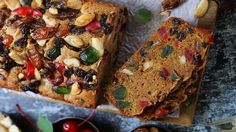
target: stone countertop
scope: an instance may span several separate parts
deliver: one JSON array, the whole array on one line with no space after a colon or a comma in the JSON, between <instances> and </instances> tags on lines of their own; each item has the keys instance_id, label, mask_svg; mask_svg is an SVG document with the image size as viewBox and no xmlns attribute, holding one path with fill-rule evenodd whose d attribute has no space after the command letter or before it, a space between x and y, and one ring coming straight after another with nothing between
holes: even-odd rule
<instances>
[{"instance_id":1,"label":"stone countertop","mask_svg":"<svg viewBox=\"0 0 236 132\"><path fill-rule=\"evenodd\" d=\"M190 131L188 132L197 131L206 132L216 129L214 128L202 125L205 122L210 122L222 119L229 117L236 116L236 45L236 11L231 11L230 13L224 14L218 14L216 25L215 34L215 44L211 48L201 88L201 92L199 98L197 106L196 114L194 120L194 125L190 128L158 122L158 121L147 122L145 123L158 124L163 125L168 127L174 131ZM2 90L0 93L0 111L4 112L8 114L17 121L16 123L23 127L25 130L30 132L29 124L26 122L22 122L22 118L17 111L15 106L18 102L24 110L33 120L37 119L38 114L42 114L46 116L51 120L54 121L61 117L70 116L77 116L86 117L90 114L91 110L75 107L68 105L42 100L29 99L28 97L20 96L15 94L13 95L5 94ZM96 112L91 121L103 132L127 132L140 125L146 124L142 122L135 118L126 118L120 115L114 114L112 113Z\"/></svg>"}]
</instances>

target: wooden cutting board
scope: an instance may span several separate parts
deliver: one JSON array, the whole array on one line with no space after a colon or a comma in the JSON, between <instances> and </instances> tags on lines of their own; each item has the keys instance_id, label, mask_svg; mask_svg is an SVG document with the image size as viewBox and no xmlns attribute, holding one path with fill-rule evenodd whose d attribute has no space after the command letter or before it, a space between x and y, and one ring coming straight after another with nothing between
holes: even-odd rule
<instances>
[{"instance_id":1,"label":"wooden cutting board","mask_svg":"<svg viewBox=\"0 0 236 132\"><path fill-rule=\"evenodd\" d=\"M189 107L180 109L180 117L178 118L166 118L162 119L162 121L172 123L181 125L186 126L191 126L192 124L195 113L196 106L197 104L198 96L200 92L201 81L204 70L204 69L200 71L199 70L200 74L198 80L198 91L196 96L192 103ZM207 12L203 17L199 19L198 24L199 27L205 28L209 29L213 31L215 27L215 24L217 12L218 6L215 1L211 0L209 2L209 7Z\"/></svg>"}]
</instances>

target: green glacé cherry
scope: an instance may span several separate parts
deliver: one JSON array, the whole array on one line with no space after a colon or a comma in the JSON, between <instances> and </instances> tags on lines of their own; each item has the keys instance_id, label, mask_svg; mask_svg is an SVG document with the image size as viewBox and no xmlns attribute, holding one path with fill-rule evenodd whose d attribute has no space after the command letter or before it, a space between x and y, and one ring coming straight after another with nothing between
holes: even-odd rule
<instances>
[{"instance_id":1,"label":"green glac\u00e9 cherry","mask_svg":"<svg viewBox=\"0 0 236 132\"><path fill-rule=\"evenodd\" d=\"M91 47L88 48L81 52L80 57L79 57L81 62L86 65L91 65L97 62L99 59L100 58L99 53L95 48Z\"/></svg>"},{"instance_id":2,"label":"green glac\u00e9 cherry","mask_svg":"<svg viewBox=\"0 0 236 132\"><path fill-rule=\"evenodd\" d=\"M52 87L52 90L59 94L70 94L71 90L71 87L69 86L56 86Z\"/></svg>"},{"instance_id":3,"label":"green glac\u00e9 cherry","mask_svg":"<svg viewBox=\"0 0 236 132\"><path fill-rule=\"evenodd\" d=\"M150 21L153 15L151 11L147 9L143 8L141 9L140 9L136 11L134 16L138 21L142 22L146 22Z\"/></svg>"},{"instance_id":4,"label":"green glac\u00e9 cherry","mask_svg":"<svg viewBox=\"0 0 236 132\"><path fill-rule=\"evenodd\" d=\"M46 57L51 60L54 60L55 59L61 54L60 47L55 46L49 49L48 50L46 53Z\"/></svg>"}]
</instances>

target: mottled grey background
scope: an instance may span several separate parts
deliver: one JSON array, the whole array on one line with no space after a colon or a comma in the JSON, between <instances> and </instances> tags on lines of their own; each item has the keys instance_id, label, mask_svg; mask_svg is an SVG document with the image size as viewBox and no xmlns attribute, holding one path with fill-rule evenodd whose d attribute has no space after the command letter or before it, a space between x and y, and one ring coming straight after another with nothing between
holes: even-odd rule
<instances>
[{"instance_id":1,"label":"mottled grey background","mask_svg":"<svg viewBox=\"0 0 236 132\"><path fill-rule=\"evenodd\" d=\"M215 44L211 48L208 62L204 76L202 84L201 92L198 103L196 113L194 120L194 125L189 128L158 122L157 121L149 122L144 123L135 118L126 118L122 116L110 113L97 112L92 119L92 122L95 123L102 132L127 132L136 127L140 125L148 123L157 124L163 125L168 127L175 132L183 132L187 131L192 132L204 132L213 131L217 128L208 127L203 125L204 122L209 122L230 117L236 116L236 39L236 10L226 14L220 13L217 18L215 36ZM87 117L91 111L83 108L74 107L69 105L60 104L44 100L40 100L30 99L27 97L23 97L18 95L6 94L2 90L0 93L0 111L4 112L11 115L16 122L18 124L27 131L32 132L32 130L29 130L29 124L20 116L16 109L15 104L19 103L26 113L35 120L40 113L49 117L49 119L53 121L61 117L70 116L76 116Z\"/></svg>"}]
</instances>

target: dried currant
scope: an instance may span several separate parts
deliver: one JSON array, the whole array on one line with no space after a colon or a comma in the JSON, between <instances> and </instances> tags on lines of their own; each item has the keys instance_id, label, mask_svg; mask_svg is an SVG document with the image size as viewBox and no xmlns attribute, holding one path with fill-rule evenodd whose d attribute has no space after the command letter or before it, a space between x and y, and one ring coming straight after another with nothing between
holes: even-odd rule
<instances>
[{"instance_id":1,"label":"dried currant","mask_svg":"<svg viewBox=\"0 0 236 132\"><path fill-rule=\"evenodd\" d=\"M95 89L97 86L97 84L93 84L85 83L82 85L83 88L88 89Z\"/></svg>"},{"instance_id":2,"label":"dried currant","mask_svg":"<svg viewBox=\"0 0 236 132\"><path fill-rule=\"evenodd\" d=\"M41 75L47 78L52 78L54 74L53 73L55 72L55 68L47 67L46 67L41 71Z\"/></svg>"},{"instance_id":3,"label":"dried currant","mask_svg":"<svg viewBox=\"0 0 236 132\"><path fill-rule=\"evenodd\" d=\"M142 57L145 57L147 54L146 50L144 49L146 48L142 48L139 52Z\"/></svg>"},{"instance_id":4,"label":"dried currant","mask_svg":"<svg viewBox=\"0 0 236 132\"><path fill-rule=\"evenodd\" d=\"M107 19L107 15L106 14L102 14L100 18L100 23L103 27L106 23Z\"/></svg>"},{"instance_id":5,"label":"dried currant","mask_svg":"<svg viewBox=\"0 0 236 132\"><path fill-rule=\"evenodd\" d=\"M30 87L29 85L21 85L20 88L24 91L30 91L35 93L39 93L39 90L38 89L34 87Z\"/></svg>"},{"instance_id":6,"label":"dried currant","mask_svg":"<svg viewBox=\"0 0 236 132\"><path fill-rule=\"evenodd\" d=\"M179 41L181 41L185 39L186 37L186 33L182 31L179 31L176 37Z\"/></svg>"},{"instance_id":7,"label":"dried currant","mask_svg":"<svg viewBox=\"0 0 236 132\"><path fill-rule=\"evenodd\" d=\"M49 80L54 86L58 86L64 82L64 77L63 76L59 74L60 75L58 75L53 78L49 78Z\"/></svg>"},{"instance_id":8,"label":"dried currant","mask_svg":"<svg viewBox=\"0 0 236 132\"><path fill-rule=\"evenodd\" d=\"M178 31L176 27L174 28L170 28L170 31L169 32L171 36L178 33Z\"/></svg>"},{"instance_id":9,"label":"dried currant","mask_svg":"<svg viewBox=\"0 0 236 132\"><path fill-rule=\"evenodd\" d=\"M34 88L40 85L41 83L41 81L39 80L35 80L37 81L32 81L31 84L30 82L28 86L30 87L34 87Z\"/></svg>"},{"instance_id":10,"label":"dried currant","mask_svg":"<svg viewBox=\"0 0 236 132\"><path fill-rule=\"evenodd\" d=\"M85 77L87 73L87 72L82 69L78 68L76 68L74 72L75 75L79 77Z\"/></svg>"},{"instance_id":11,"label":"dried currant","mask_svg":"<svg viewBox=\"0 0 236 132\"><path fill-rule=\"evenodd\" d=\"M85 80L85 81L89 82L93 81L93 76L96 75L96 71L92 70L91 70L89 71L88 71L84 78Z\"/></svg>"},{"instance_id":12,"label":"dried currant","mask_svg":"<svg viewBox=\"0 0 236 132\"><path fill-rule=\"evenodd\" d=\"M126 98L128 91L127 93L127 88L122 85L121 85L117 86L117 88L112 92L112 96L117 100L124 100Z\"/></svg>"},{"instance_id":13,"label":"dried currant","mask_svg":"<svg viewBox=\"0 0 236 132\"><path fill-rule=\"evenodd\" d=\"M30 34L30 28L32 28L28 25L25 25L20 28L21 29L21 33L25 36L26 36Z\"/></svg>"},{"instance_id":14,"label":"dried currant","mask_svg":"<svg viewBox=\"0 0 236 132\"><path fill-rule=\"evenodd\" d=\"M84 33L86 31L84 27L78 27L74 25L72 25L70 30L72 34L74 34L78 35Z\"/></svg>"},{"instance_id":15,"label":"dried currant","mask_svg":"<svg viewBox=\"0 0 236 132\"><path fill-rule=\"evenodd\" d=\"M191 33L190 34L194 33L193 29L191 27L187 27L183 30L187 33Z\"/></svg>"},{"instance_id":16,"label":"dried currant","mask_svg":"<svg viewBox=\"0 0 236 132\"><path fill-rule=\"evenodd\" d=\"M70 67L70 69L64 69L63 71L63 75L68 78L70 78L73 73L73 71Z\"/></svg>"},{"instance_id":17,"label":"dried currant","mask_svg":"<svg viewBox=\"0 0 236 132\"><path fill-rule=\"evenodd\" d=\"M28 38L24 37L22 38L21 38L14 42L15 46L23 48L25 48L27 44L27 39Z\"/></svg>"},{"instance_id":18,"label":"dried currant","mask_svg":"<svg viewBox=\"0 0 236 132\"><path fill-rule=\"evenodd\" d=\"M8 71L13 67L17 65L15 61L14 62L11 58L7 58L7 59L4 64L3 64L1 68L7 71Z\"/></svg>"},{"instance_id":19,"label":"dried currant","mask_svg":"<svg viewBox=\"0 0 236 132\"><path fill-rule=\"evenodd\" d=\"M105 34L109 34L112 30L113 29L112 25L108 23L108 24L103 25L104 32Z\"/></svg>"},{"instance_id":20,"label":"dried currant","mask_svg":"<svg viewBox=\"0 0 236 132\"><path fill-rule=\"evenodd\" d=\"M66 43L64 39L60 38L55 38L54 41L55 46L60 47L60 48L63 47L64 44Z\"/></svg>"},{"instance_id":21,"label":"dried currant","mask_svg":"<svg viewBox=\"0 0 236 132\"><path fill-rule=\"evenodd\" d=\"M178 18L174 18L172 21L175 26L178 26L182 24L182 23Z\"/></svg>"}]
</instances>

